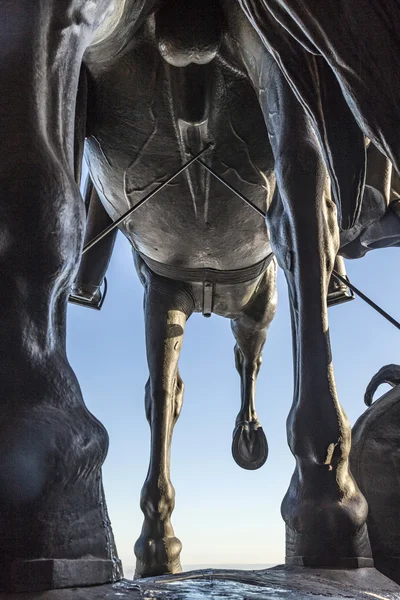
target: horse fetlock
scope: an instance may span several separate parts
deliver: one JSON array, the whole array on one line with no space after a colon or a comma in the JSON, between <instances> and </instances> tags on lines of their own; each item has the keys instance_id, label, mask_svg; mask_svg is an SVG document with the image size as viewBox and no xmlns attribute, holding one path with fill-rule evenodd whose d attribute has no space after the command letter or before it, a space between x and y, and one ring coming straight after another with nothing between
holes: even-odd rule
<instances>
[{"instance_id":1,"label":"horse fetlock","mask_svg":"<svg viewBox=\"0 0 400 600\"><path fill-rule=\"evenodd\" d=\"M92 417L83 404L79 406L74 405L73 398L67 398L71 403L51 403L42 389L44 401L18 407L17 402L2 406L3 417L0 428L0 552L0 559L55 557L73 559L88 555L108 559L109 538L105 516L105 507L102 495L100 470L108 448L108 437L103 427ZM32 393L38 393L36 386Z\"/></svg>"},{"instance_id":2,"label":"horse fetlock","mask_svg":"<svg viewBox=\"0 0 400 600\"><path fill-rule=\"evenodd\" d=\"M170 517L175 507L175 490L171 482L162 478L158 478L153 481L147 481L142 488L140 502L141 509L146 518L152 521L161 522L167 521Z\"/></svg>"},{"instance_id":3,"label":"horse fetlock","mask_svg":"<svg viewBox=\"0 0 400 600\"><path fill-rule=\"evenodd\" d=\"M162 485L159 480L155 483L147 481L142 489L141 500L141 507L145 517L141 535L135 544L134 551L137 559L135 577L143 577L182 572L179 558L182 547L181 542L175 536L170 519L174 506L174 489L171 483L165 480Z\"/></svg>"},{"instance_id":4,"label":"horse fetlock","mask_svg":"<svg viewBox=\"0 0 400 600\"><path fill-rule=\"evenodd\" d=\"M0 496L4 502L31 502L39 498L44 491L51 493L51 489L58 489L78 483L99 473L108 449L108 435L104 428L85 407L80 396L76 399L71 396L67 398L69 404L62 405L66 398L50 398L42 389L43 399L41 403L17 411L5 418L0 429L0 453L2 457L0 468ZM9 408L3 405L3 417Z\"/></svg>"},{"instance_id":5,"label":"horse fetlock","mask_svg":"<svg viewBox=\"0 0 400 600\"><path fill-rule=\"evenodd\" d=\"M258 420L258 416L254 404L250 401L246 401L245 406L241 408L236 418L235 426L248 424L248 425L251 430L255 430L261 426Z\"/></svg>"},{"instance_id":6,"label":"horse fetlock","mask_svg":"<svg viewBox=\"0 0 400 600\"><path fill-rule=\"evenodd\" d=\"M298 467L300 468L303 476L314 478L316 473L316 469L321 467L322 471L338 471L342 469L344 464L348 459L350 452L351 444L350 429L347 433L344 426L342 438L339 433L335 432L334 427L330 430L324 430L321 425L319 436L308 436L304 435L302 440L300 435L288 433L288 444L292 453L296 458Z\"/></svg>"},{"instance_id":7,"label":"horse fetlock","mask_svg":"<svg viewBox=\"0 0 400 600\"><path fill-rule=\"evenodd\" d=\"M281 510L282 516L288 527L300 534L320 536L327 535L328 537L340 532L349 537L353 537L366 521L368 512L367 502L357 486L349 470L347 461L342 461L339 468L331 468L332 464L319 465L309 461L307 465L298 460L289 488L283 500Z\"/></svg>"}]
</instances>

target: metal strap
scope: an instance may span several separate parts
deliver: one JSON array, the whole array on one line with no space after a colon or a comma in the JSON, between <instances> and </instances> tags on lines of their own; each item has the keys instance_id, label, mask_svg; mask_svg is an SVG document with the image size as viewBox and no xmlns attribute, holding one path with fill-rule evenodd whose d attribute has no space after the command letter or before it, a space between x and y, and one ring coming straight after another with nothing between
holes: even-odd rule
<instances>
[{"instance_id":1,"label":"metal strap","mask_svg":"<svg viewBox=\"0 0 400 600\"><path fill-rule=\"evenodd\" d=\"M150 258L139 252L138 253L151 271L160 276L179 281L183 281L191 283L202 282L207 282L213 284L235 284L248 282L260 276L266 271L274 256L272 252L261 261L252 266L241 269L231 270L222 270L206 268L191 268L161 263Z\"/></svg>"},{"instance_id":2,"label":"metal strap","mask_svg":"<svg viewBox=\"0 0 400 600\"><path fill-rule=\"evenodd\" d=\"M207 317L211 317L213 309L213 284L209 282L203 282L203 305L202 312L203 316Z\"/></svg>"}]
</instances>

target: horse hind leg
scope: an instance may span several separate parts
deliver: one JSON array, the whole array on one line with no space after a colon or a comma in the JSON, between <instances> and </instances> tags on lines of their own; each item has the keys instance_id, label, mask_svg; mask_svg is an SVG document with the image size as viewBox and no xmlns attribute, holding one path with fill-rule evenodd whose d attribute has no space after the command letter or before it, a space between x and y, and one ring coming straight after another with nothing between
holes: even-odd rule
<instances>
[{"instance_id":1,"label":"horse hind leg","mask_svg":"<svg viewBox=\"0 0 400 600\"><path fill-rule=\"evenodd\" d=\"M189 291L184 285L156 276L147 269L142 267L141 274L146 287L145 298L146 342L149 373L145 396L146 414L151 430L151 452L149 470L141 494L141 509L145 516L141 534L135 545L135 554L137 559L135 577L153 576L181 572L180 558L181 542L175 536L171 521L171 516L175 503L175 492L170 479L170 453L173 429L181 410L183 398L183 384L178 371L178 364L186 321L193 311L194 305Z\"/></svg>"},{"instance_id":2,"label":"horse hind leg","mask_svg":"<svg viewBox=\"0 0 400 600\"><path fill-rule=\"evenodd\" d=\"M235 362L236 368L241 378L241 396L242 400L241 407L236 420L232 443L232 454L235 461L240 467L249 470L254 470L260 468L266 462L268 455L268 443L262 427L258 419L255 406L255 383L262 361L260 352L257 356L249 357L249 353L243 351L237 342L234 349L235 355ZM255 340L261 341L262 346L265 341L265 331L258 331L254 337Z\"/></svg>"},{"instance_id":3,"label":"horse hind leg","mask_svg":"<svg viewBox=\"0 0 400 600\"><path fill-rule=\"evenodd\" d=\"M256 380L262 363L262 352L266 339L268 329L276 311L276 265L274 260L264 276L262 284L241 317L230 322L236 342L234 350L235 356L235 365L241 380L241 405L236 421L232 444L232 454L235 461L240 467L249 470L259 469L266 462L268 455L268 443L262 427L258 419L255 403Z\"/></svg>"}]
</instances>

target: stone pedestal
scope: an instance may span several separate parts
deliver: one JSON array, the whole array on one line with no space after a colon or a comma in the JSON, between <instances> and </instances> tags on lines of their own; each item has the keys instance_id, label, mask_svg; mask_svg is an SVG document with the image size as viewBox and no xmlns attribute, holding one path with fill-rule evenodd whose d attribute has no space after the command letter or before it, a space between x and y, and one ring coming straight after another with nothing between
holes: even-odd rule
<instances>
[{"instance_id":1,"label":"stone pedestal","mask_svg":"<svg viewBox=\"0 0 400 600\"><path fill-rule=\"evenodd\" d=\"M48 559L26 560L15 560L8 563L4 562L0 564L0 590L6 589L15 592L22 592L55 589L86 585L97 585L118 579L121 568L119 560L96 559L88 557L80 559Z\"/></svg>"},{"instance_id":2,"label":"stone pedestal","mask_svg":"<svg viewBox=\"0 0 400 600\"><path fill-rule=\"evenodd\" d=\"M86 408L78 394L71 395L70 402L60 406L48 402L16 410L0 423L0 590L6 592L40 592L44 590L111 583L121 579L122 572L116 549L103 491L101 469L108 447L108 436L104 428Z\"/></svg>"},{"instance_id":3,"label":"stone pedestal","mask_svg":"<svg viewBox=\"0 0 400 600\"><path fill-rule=\"evenodd\" d=\"M0 600L141 600L145 598L156 600L205 600L225 598L233 600L321 600L327 597L331 600L338 600L343 597L349 600L400 600L400 587L373 568L345 570L316 569L281 565L271 569L256 571L214 570L195 571L176 575L132 581L124 580L116 584L99 587L59 590L35 594L8 594L0 593Z\"/></svg>"}]
</instances>

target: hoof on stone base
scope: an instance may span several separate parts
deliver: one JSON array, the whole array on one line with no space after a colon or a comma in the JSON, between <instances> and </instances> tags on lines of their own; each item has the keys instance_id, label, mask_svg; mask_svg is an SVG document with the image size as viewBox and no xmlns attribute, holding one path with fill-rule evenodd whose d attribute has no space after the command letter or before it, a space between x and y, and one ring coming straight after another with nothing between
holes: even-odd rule
<instances>
[{"instance_id":1,"label":"hoof on stone base","mask_svg":"<svg viewBox=\"0 0 400 600\"><path fill-rule=\"evenodd\" d=\"M307 567L352 569L368 567L374 567L374 563L371 550L366 524L364 524L351 540L345 538L341 539L340 532L336 532L336 536L315 532L314 534L300 533L286 525L286 564Z\"/></svg>"},{"instance_id":2,"label":"hoof on stone base","mask_svg":"<svg viewBox=\"0 0 400 600\"><path fill-rule=\"evenodd\" d=\"M182 572L180 560L180 554L182 547L180 540L175 537L168 537L161 539L155 539L142 535L136 542L134 550L137 559L134 577L136 579L140 578L153 577L170 574L177 574Z\"/></svg>"}]
</instances>

